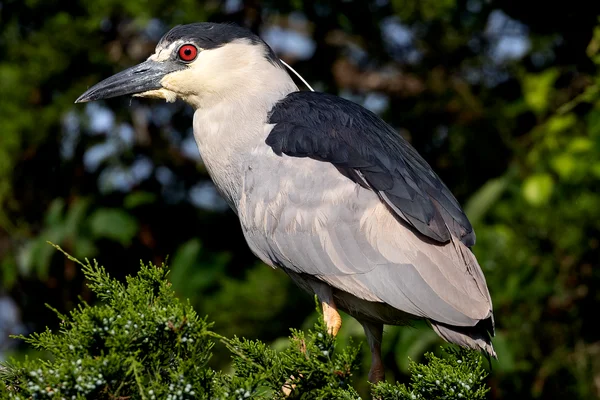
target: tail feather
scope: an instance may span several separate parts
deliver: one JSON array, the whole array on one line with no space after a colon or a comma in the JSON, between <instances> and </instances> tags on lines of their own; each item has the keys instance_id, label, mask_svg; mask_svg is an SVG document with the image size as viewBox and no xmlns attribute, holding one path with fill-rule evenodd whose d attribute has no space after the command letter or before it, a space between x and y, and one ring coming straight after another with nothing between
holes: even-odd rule
<instances>
[{"instance_id":1,"label":"tail feather","mask_svg":"<svg viewBox=\"0 0 600 400\"><path fill-rule=\"evenodd\" d=\"M479 324L473 327L461 327L442 324L435 321L430 321L433 329L439 336L448 342L456 344L460 346L484 352L488 356L497 359L497 356L494 350L488 330L483 326ZM480 322L486 322L486 320Z\"/></svg>"}]
</instances>

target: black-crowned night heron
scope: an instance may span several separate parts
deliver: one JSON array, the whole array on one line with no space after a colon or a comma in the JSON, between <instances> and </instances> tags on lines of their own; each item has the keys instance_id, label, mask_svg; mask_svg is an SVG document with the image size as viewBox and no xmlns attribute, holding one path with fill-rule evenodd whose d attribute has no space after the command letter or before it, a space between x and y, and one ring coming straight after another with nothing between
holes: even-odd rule
<instances>
[{"instance_id":1,"label":"black-crowned night heron","mask_svg":"<svg viewBox=\"0 0 600 400\"><path fill-rule=\"evenodd\" d=\"M281 268L301 287L319 297L329 331L335 336L342 324L338 308L353 316L363 325L372 355L370 381L380 381L384 376L380 346L384 324L399 325L414 319L426 319L442 339L495 356L490 337L494 335L492 303L482 271L470 248L476 242L472 226L455 198L422 157L393 129L373 113L354 103L333 95L299 90L281 62L266 43L248 30L228 24L198 23L174 27L160 40L154 53L144 62L111 77L90 88L75 102L84 102L130 94L141 97L161 98L171 102L181 98L195 109L193 122L194 134L202 159L218 190L238 216L246 239L253 252L268 265Z\"/></svg>"}]
</instances>

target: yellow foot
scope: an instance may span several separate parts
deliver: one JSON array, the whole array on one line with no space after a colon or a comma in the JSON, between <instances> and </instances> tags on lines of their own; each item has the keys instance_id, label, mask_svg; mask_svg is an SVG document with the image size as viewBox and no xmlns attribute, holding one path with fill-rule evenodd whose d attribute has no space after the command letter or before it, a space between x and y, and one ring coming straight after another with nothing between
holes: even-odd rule
<instances>
[{"instance_id":1,"label":"yellow foot","mask_svg":"<svg viewBox=\"0 0 600 400\"><path fill-rule=\"evenodd\" d=\"M336 336L341 326L342 322L341 317L337 310L336 306L332 299L328 302L322 302L323 313L324 317L324 321L327 327L328 331L331 335Z\"/></svg>"}]
</instances>

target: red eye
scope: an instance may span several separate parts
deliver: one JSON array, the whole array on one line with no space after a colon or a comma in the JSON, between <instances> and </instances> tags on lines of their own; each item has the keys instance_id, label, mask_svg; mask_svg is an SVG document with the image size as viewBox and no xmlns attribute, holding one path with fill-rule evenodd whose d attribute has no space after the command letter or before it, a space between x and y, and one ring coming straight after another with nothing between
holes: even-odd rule
<instances>
[{"instance_id":1,"label":"red eye","mask_svg":"<svg viewBox=\"0 0 600 400\"><path fill-rule=\"evenodd\" d=\"M178 51L179 58L184 61L188 62L192 61L196 58L198 50L195 46L190 44L186 44L186 45L181 46Z\"/></svg>"}]
</instances>

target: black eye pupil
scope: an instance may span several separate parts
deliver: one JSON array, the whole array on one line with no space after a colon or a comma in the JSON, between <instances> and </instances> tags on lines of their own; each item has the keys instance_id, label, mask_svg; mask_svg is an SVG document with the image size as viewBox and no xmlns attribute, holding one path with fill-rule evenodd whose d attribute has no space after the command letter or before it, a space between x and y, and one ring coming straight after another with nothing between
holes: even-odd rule
<instances>
[{"instance_id":1,"label":"black eye pupil","mask_svg":"<svg viewBox=\"0 0 600 400\"><path fill-rule=\"evenodd\" d=\"M191 54L191 50L189 49L185 49L184 52L186 56L192 55Z\"/></svg>"}]
</instances>

